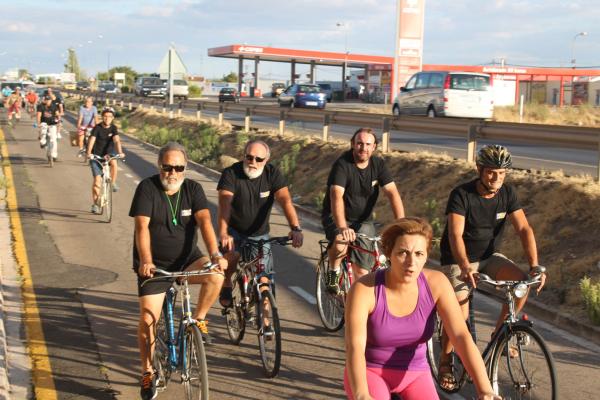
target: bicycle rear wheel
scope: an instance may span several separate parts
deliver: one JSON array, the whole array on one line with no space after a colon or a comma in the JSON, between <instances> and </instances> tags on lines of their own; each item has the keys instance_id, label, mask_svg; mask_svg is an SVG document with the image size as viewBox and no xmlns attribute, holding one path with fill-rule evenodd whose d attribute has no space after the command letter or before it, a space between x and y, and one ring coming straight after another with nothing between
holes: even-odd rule
<instances>
[{"instance_id":1,"label":"bicycle rear wheel","mask_svg":"<svg viewBox=\"0 0 600 400\"><path fill-rule=\"evenodd\" d=\"M316 298L317 306L322 323L326 330L332 332L340 330L344 324L344 298L339 294L334 294L328 291L326 281L328 266L329 263L327 253L323 253L317 265L316 282Z\"/></svg>"},{"instance_id":2,"label":"bicycle rear wheel","mask_svg":"<svg viewBox=\"0 0 600 400\"><path fill-rule=\"evenodd\" d=\"M505 398L516 399L524 399L555 400L558 395L558 387L553 358L541 336L528 325L515 325L508 334L500 338L492 359L491 380L495 393ZM511 357L511 348L517 351L518 356Z\"/></svg>"},{"instance_id":3,"label":"bicycle rear wheel","mask_svg":"<svg viewBox=\"0 0 600 400\"><path fill-rule=\"evenodd\" d=\"M104 191L103 211L105 222L110 223L112 219L113 206L112 195L112 184L110 180L106 180L103 185Z\"/></svg>"},{"instance_id":4,"label":"bicycle rear wheel","mask_svg":"<svg viewBox=\"0 0 600 400\"><path fill-rule=\"evenodd\" d=\"M224 311L226 319L226 326L229 338L233 344L239 344L243 338L245 333L246 322L244 316L244 312L242 308L242 304L243 297L240 288L239 280L234 278L234 283L232 289L232 306L225 310Z\"/></svg>"},{"instance_id":5,"label":"bicycle rear wheel","mask_svg":"<svg viewBox=\"0 0 600 400\"><path fill-rule=\"evenodd\" d=\"M165 390L169 382L171 370L169 364L169 359L168 338L164 313L162 313L156 326L155 333L155 345L152 360L152 364L158 376L157 385L157 390Z\"/></svg>"},{"instance_id":6,"label":"bicycle rear wheel","mask_svg":"<svg viewBox=\"0 0 600 400\"><path fill-rule=\"evenodd\" d=\"M449 390L439 385L439 381L440 359L442 351L442 346L443 324L438 314L435 314L434 331L433 336L427 343L427 358L432 376L440 389L447 393L454 393L459 391L465 383L468 376L466 370L457 354L453 351L450 355L450 365L452 368L454 378L457 383L454 388Z\"/></svg>"},{"instance_id":7,"label":"bicycle rear wheel","mask_svg":"<svg viewBox=\"0 0 600 400\"><path fill-rule=\"evenodd\" d=\"M187 325L184 335L184 352L183 357L182 380L186 397L189 400L205 400L209 398L209 392L208 371L205 351L200 330L196 325Z\"/></svg>"},{"instance_id":8,"label":"bicycle rear wheel","mask_svg":"<svg viewBox=\"0 0 600 400\"><path fill-rule=\"evenodd\" d=\"M276 376L280 368L281 356L281 337L280 324L276 304L272 294L268 289L262 292L263 304L266 306L256 303L256 309L258 332L258 338L261 357L262 362L265 373L268 378L272 378ZM269 311L264 312L264 307ZM265 324L266 319L269 323Z\"/></svg>"}]
</instances>

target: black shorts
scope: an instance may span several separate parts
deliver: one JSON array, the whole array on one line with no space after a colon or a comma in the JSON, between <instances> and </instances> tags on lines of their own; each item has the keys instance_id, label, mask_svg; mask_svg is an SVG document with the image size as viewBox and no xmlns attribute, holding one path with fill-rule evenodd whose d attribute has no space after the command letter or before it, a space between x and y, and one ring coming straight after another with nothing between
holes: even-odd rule
<instances>
[{"instance_id":1,"label":"black shorts","mask_svg":"<svg viewBox=\"0 0 600 400\"><path fill-rule=\"evenodd\" d=\"M171 285L172 285L173 279L167 279L154 281L146 283L142 288L141 283L149 278L144 278L140 277L134 267L137 278L138 297L149 295L164 293L168 290ZM197 248L190 254L190 255L186 262L182 264L185 266L181 270L185 269L203 256L202 252ZM157 265L158 268L164 269L168 271L173 272L178 271L171 268Z\"/></svg>"},{"instance_id":2,"label":"black shorts","mask_svg":"<svg viewBox=\"0 0 600 400\"><path fill-rule=\"evenodd\" d=\"M355 249L349 248L349 253L351 262L359 266L363 269L370 271L375 263L375 259L372 255ZM362 222L353 222L349 221L349 227L353 229L356 233L362 233L372 237L376 235L376 230L374 224L368 221ZM322 219L322 223L326 237L331 243L339 233L332 217L330 216ZM373 243L362 238L357 238L356 241L360 246L373 252L374 248Z\"/></svg>"}]
</instances>

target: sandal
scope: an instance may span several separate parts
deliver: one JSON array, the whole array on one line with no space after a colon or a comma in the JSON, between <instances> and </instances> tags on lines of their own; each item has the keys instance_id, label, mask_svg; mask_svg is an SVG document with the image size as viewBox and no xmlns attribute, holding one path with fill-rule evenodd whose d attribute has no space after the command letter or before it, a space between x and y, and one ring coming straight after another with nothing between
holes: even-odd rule
<instances>
[{"instance_id":1,"label":"sandal","mask_svg":"<svg viewBox=\"0 0 600 400\"><path fill-rule=\"evenodd\" d=\"M222 307L226 308L231 307L232 303L232 288L230 287L222 287L220 293L219 297L219 301Z\"/></svg>"},{"instance_id":2,"label":"sandal","mask_svg":"<svg viewBox=\"0 0 600 400\"><path fill-rule=\"evenodd\" d=\"M438 377L438 384L442 390L449 392L455 391L458 385L454 373L454 367L450 364L440 364L439 368Z\"/></svg>"}]
</instances>

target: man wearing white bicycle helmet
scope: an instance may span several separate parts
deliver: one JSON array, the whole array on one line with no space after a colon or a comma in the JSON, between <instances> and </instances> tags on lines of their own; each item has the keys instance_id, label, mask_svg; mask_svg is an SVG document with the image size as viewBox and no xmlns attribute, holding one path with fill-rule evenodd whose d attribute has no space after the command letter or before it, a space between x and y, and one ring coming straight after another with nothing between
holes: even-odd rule
<instances>
[{"instance_id":1,"label":"man wearing white bicycle helmet","mask_svg":"<svg viewBox=\"0 0 600 400\"><path fill-rule=\"evenodd\" d=\"M508 168L512 166L512 156L505 147L498 145L486 145L479 151L476 162L478 178L457 187L450 194L446 209L447 221L441 241L441 263L443 272L447 275L453 286L466 320L468 315L468 286L476 286L475 274L482 272L498 280L527 280L526 274L512 261L498 251L503 231L507 221L511 223L520 240L531 271L539 264L535 237L513 187L504 183ZM441 356L439 382L444 388L451 389L456 383L449 364L452 348L445 336L445 348ZM496 330L500 327L508 312L505 304L496 323ZM526 296L516 300L517 314L526 302ZM538 291L543 287L545 280L543 275Z\"/></svg>"},{"instance_id":2,"label":"man wearing white bicycle helmet","mask_svg":"<svg viewBox=\"0 0 600 400\"><path fill-rule=\"evenodd\" d=\"M118 154L120 157L124 157L117 127L113 124L115 113L114 109L110 107L105 107L101 114L102 122L94 127L88 142L87 153L87 158L89 159L93 177L92 194L93 203L91 212L96 214L100 212L100 208L97 203L99 198L102 181L102 168L101 163L91 160L92 154L100 157L104 157ZM119 189L116 181L117 177L117 159L110 160L110 171L112 184L114 193Z\"/></svg>"}]
</instances>

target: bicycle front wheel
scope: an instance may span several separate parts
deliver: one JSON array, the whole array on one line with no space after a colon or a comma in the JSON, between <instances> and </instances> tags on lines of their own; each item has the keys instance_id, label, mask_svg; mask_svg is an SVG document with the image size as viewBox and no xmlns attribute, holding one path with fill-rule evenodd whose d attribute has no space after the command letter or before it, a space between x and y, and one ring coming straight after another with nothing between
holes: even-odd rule
<instances>
[{"instance_id":1,"label":"bicycle front wheel","mask_svg":"<svg viewBox=\"0 0 600 400\"><path fill-rule=\"evenodd\" d=\"M235 279L232 289L232 306L224 310L226 321L226 326L229 338L233 344L239 344L243 338L245 333L246 322L244 316L244 311L242 308L243 300L241 290L241 286L239 283L239 279Z\"/></svg>"},{"instance_id":2,"label":"bicycle front wheel","mask_svg":"<svg viewBox=\"0 0 600 400\"><path fill-rule=\"evenodd\" d=\"M110 180L106 180L103 186L104 188L104 193L103 197L104 197L103 211L105 222L110 223L112 219L113 206L112 195L112 184Z\"/></svg>"},{"instance_id":3,"label":"bicycle front wheel","mask_svg":"<svg viewBox=\"0 0 600 400\"><path fill-rule=\"evenodd\" d=\"M268 290L262 291L262 304L256 304L256 309L258 332L258 338L261 357L262 362L265 373L268 378L272 378L277 375L280 367L281 357L281 337L280 324L276 305L272 293Z\"/></svg>"},{"instance_id":4,"label":"bicycle front wheel","mask_svg":"<svg viewBox=\"0 0 600 400\"><path fill-rule=\"evenodd\" d=\"M515 325L508 334L500 338L492 359L491 380L495 393L505 398L516 399L524 399L555 400L558 395L557 380L552 356L541 336L528 325Z\"/></svg>"},{"instance_id":5,"label":"bicycle front wheel","mask_svg":"<svg viewBox=\"0 0 600 400\"><path fill-rule=\"evenodd\" d=\"M184 335L184 352L183 357L182 380L186 397L189 400L204 400L209 399L209 392L208 371L205 351L200 330L196 325L190 325L186 327Z\"/></svg>"},{"instance_id":6,"label":"bicycle front wheel","mask_svg":"<svg viewBox=\"0 0 600 400\"><path fill-rule=\"evenodd\" d=\"M344 304L343 297L339 294L334 294L328 291L327 284L328 258L327 253L323 253L317 265L316 282L316 298L317 306L322 323L326 330L332 332L340 330L344 324Z\"/></svg>"}]
</instances>

